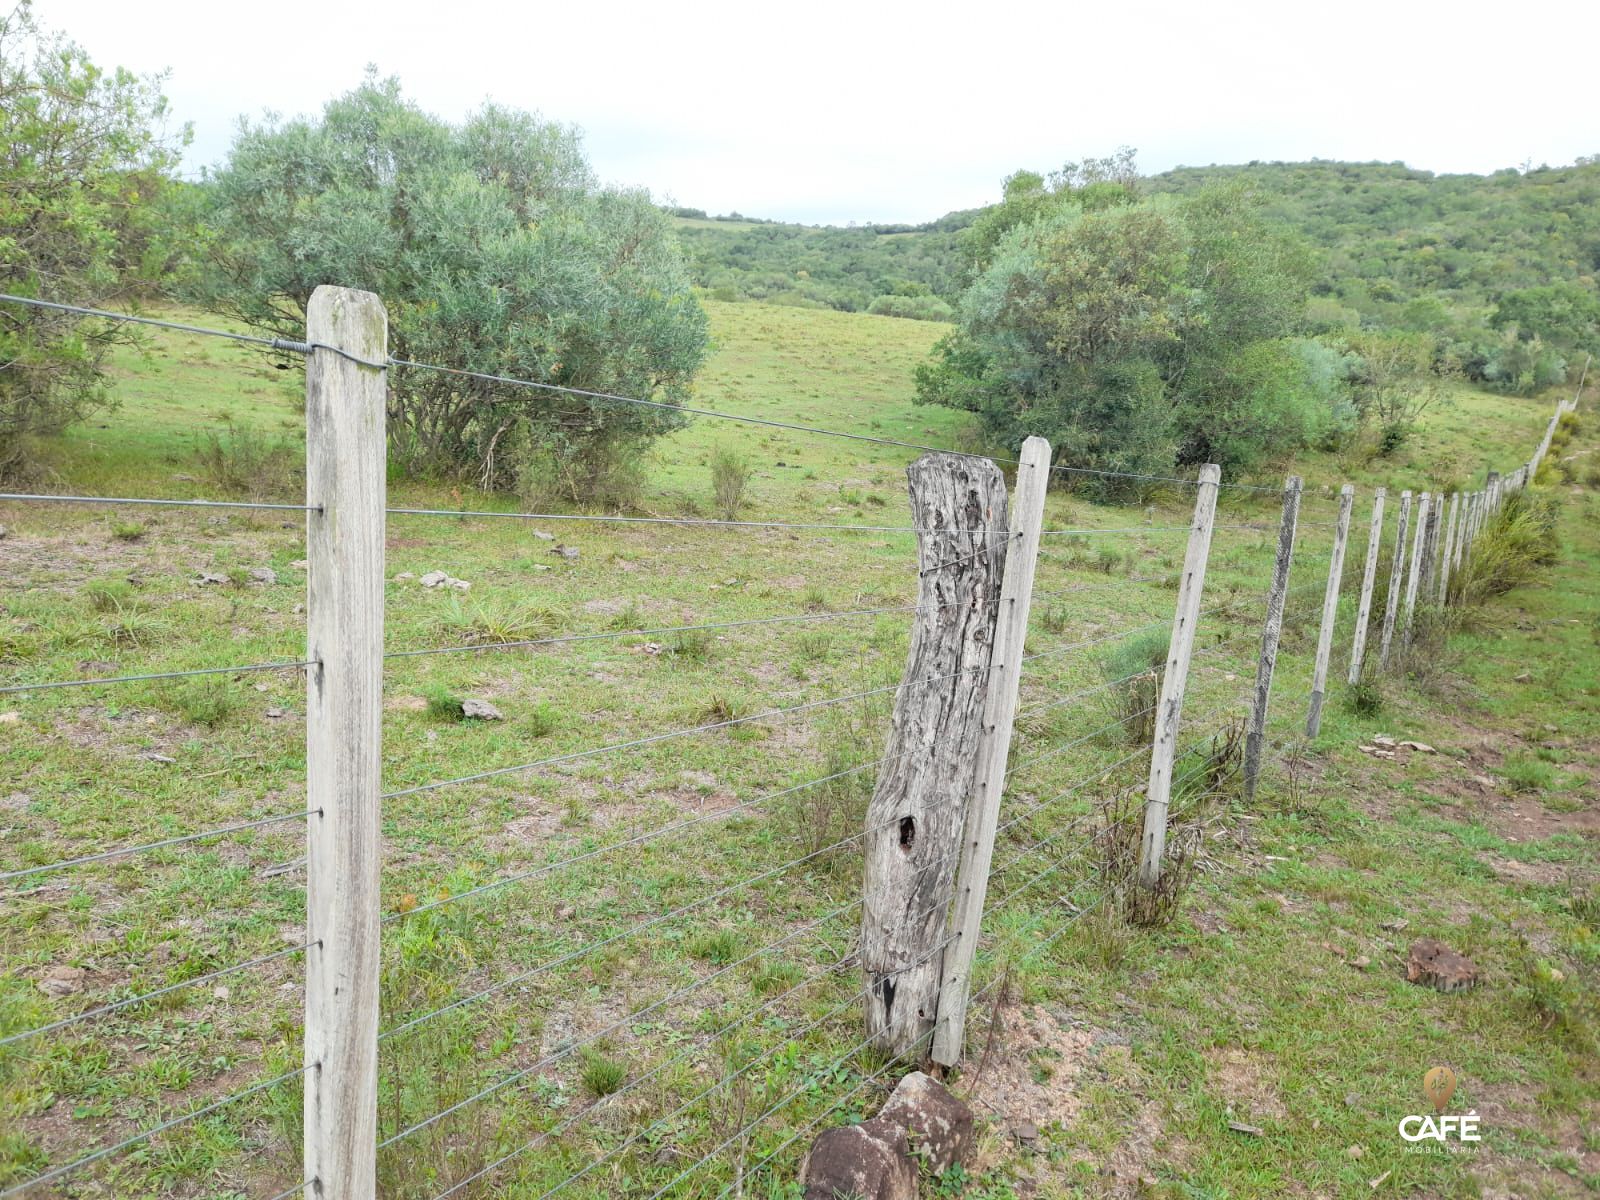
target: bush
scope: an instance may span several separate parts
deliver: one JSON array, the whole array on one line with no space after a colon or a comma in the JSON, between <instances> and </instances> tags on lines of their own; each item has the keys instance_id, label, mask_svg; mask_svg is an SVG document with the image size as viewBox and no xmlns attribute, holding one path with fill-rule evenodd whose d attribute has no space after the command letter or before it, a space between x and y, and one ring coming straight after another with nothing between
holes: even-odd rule
<instances>
[{"instance_id":1,"label":"bush","mask_svg":"<svg viewBox=\"0 0 1600 1200\"><path fill-rule=\"evenodd\" d=\"M375 292L388 308L390 352L400 358L576 389L559 394L454 374L398 368L389 371L389 426L395 457L403 464L497 488L546 486L580 502L631 504L635 477L628 468L652 440L687 423L678 408L707 350L706 317L694 297L672 222L641 192L601 187L585 159L577 132L527 113L487 105L456 126L425 113L402 96L398 82L369 76L357 89L329 103L320 118L243 126L210 188L213 271L198 285L198 298L268 333L302 338L305 308L316 285L331 282ZM618 395L658 402L656 407L618 402Z\"/></svg>"},{"instance_id":2,"label":"bush","mask_svg":"<svg viewBox=\"0 0 1600 1200\"><path fill-rule=\"evenodd\" d=\"M1107 684L1107 706L1131 744L1148 744L1153 740L1160 694L1169 648L1169 635L1162 630L1152 630L1115 644L1099 654L1097 662L1100 672Z\"/></svg>"},{"instance_id":3,"label":"bush","mask_svg":"<svg viewBox=\"0 0 1600 1200\"><path fill-rule=\"evenodd\" d=\"M0 292L96 307L111 305L160 273L166 262L160 247L168 241L162 197L188 129L173 137L165 129L166 103L159 90L161 80L97 68L79 47L39 27L25 3L0 9L0 123L7 150L0 167ZM132 341L126 326L31 307L7 306L0 329L0 480L21 480L35 474L34 444L113 403L101 365L113 347Z\"/></svg>"},{"instance_id":4,"label":"bush","mask_svg":"<svg viewBox=\"0 0 1600 1200\"><path fill-rule=\"evenodd\" d=\"M1556 531L1557 512L1554 500L1524 491L1512 492L1478 535L1461 570L1450 577L1452 592L1462 604L1477 604L1533 581L1542 570L1555 562L1560 547Z\"/></svg>"},{"instance_id":5,"label":"bush","mask_svg":"<svg viewBox=\"0 0 1600 1200\"><path fill-rule=\"evenodd\" d=\"M955 312L951 305L936 296L926 295L919 296L881 295L871 301L866 311L870 314L917 320L950 322L954 319Z\"/></svg>"},{"instance_id":6,"label":"bush","mask_svg":"<svg viewBox=\"0 0 1600 1200\"><path fill-rule=\"evenodd\" d=\"M203 435L194 453L199 473L212 490L221 495L259 501L285 497L304 489L304 450L302 446L285 438L272 438L250 426L237 426L229 420L221 431L210 430Z\"/></svg>"},{"instance_id":7,"label":"bush","mask_svg":"<svg viewBox=\"0 0 1600 1200\"><path fill-rule=\"evenodd\" d=\"M712 481L716 508L722 519L730 521L737 520L747 485L753 473L753 469L746 458L737 452L724 446L718 446L712 451L711 462Z\"/></svg>"}]
</instances>

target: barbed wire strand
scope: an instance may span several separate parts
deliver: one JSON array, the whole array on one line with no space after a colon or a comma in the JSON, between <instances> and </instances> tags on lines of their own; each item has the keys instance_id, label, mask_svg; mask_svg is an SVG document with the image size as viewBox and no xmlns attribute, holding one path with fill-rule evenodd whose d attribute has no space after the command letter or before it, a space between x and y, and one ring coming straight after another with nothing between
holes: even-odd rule
<instances>
[{"instance_id":1,"label":"barbed wire strand","mask_svg":"<svg viewBox=\"0 0 1600 1200\"><path fill-rule=\"evenodd\" d=\"M113 497L78 495L14 493L0 493L0 501L63 503L126 506L150 506L213 509L230 509L309 512L323 512L322 507L302 504L267 502L223 501L204 499L186 499L131 497Z\"/></svg>"},{"instance_id":2,"label":"barbed wire strand","mask_svg":"<svg viewBox=\"0 0 1600 1200\"><path fill-rule=\"evenodd\" d=\"M0 883L81 865L105 861L158 850L207 838L255 829L321 814L321 809L282 814L143 844L65 859L50 864L0 872Z\"/></svg>"},{"instance_id":3,"label":"barbed wire strand","mask_svg":"<svg viewBox=\"0 0 1600 1200\"><path fill-rule=\"evenodd\" d=\"M961 529L930 527L798 522L593 514L564 514L544 512L507 512L503 511L409 508L387 508L387 514L396 515L578 522L637 525L669 525L690 528L724 528L844 531L849 532L977 534L996 535L1007 534L1010 530L981 528Z\"/></svg>"},{"instance_id":4,"label":"barbed wire strand","mask_svg":"<svg viewBox=\"0 0 1600 1200\"><path fill-rule=\"evenodd\" d=\"M90 1164L142 1143L170 1130L210 1114L228 1105L301 1076L311 1070L320 1068L320 1062L315 1062L240 1090L202 1107L183 1114L130 1137L0 1191L0 1200L22 1194L42 1184L59 1179Z\"/></svg>"},{"instance_id":5,"label":"barbed wire strand","mask_svg":"<svg viewBox=\"0 0 1600 1200\"><path fill-rule=\"evenodd\" d=\"M0 1046L12 1044L71 1026L130 1007L146 1003L158 997L207 983L258 966L300 953L320 944L320 940L288 947L125 999L100 1006L33 1029L0 1037Z\"/></svg>"},{"instance_id":6,"label":"barbed wire strand","mask_svg":"<svg viewBox=\"0 0 1600 1200\"><path fill-rule=\"evenodd\" d=\"M322 665L317 660L252 664L117 676L86 678L28 684L7 685L0 688L0 694L10 694L109 684L118 684L224 674L244 674L309 668Z\"/></svg>"},{"instance_id":7,"label":"barbed wire strand","mask_svg":"<svg viewBox=\"0 0 1600 1200\"><path fill-rule=\"evenodd\" d=\"M915 679L826 699L700 725L538 760L533 762L497 768L440 781L436 781L384 793L379 799L386 800L589 758L604 754L656 744L666 741L816 709L895 691L905 687L934 683L976 672L986 673L1002 669L1003 663L982 667L971 667L944 675Z\"/></svg>"}]
</instances>

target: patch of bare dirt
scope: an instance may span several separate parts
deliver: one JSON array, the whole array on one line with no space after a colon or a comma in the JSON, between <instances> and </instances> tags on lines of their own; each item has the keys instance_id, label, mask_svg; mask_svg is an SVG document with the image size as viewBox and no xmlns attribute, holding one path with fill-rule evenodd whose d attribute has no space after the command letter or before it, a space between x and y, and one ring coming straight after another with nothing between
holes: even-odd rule
<instances>
[{"instance_id":1,"label":"patch of bare dirt","mask_svg":"<svg viewBox=\"0 0 1600 1200\"><path fill-rule=\"evenodd\" d=\"M1284 1121L1289 1115L1276 1084L1274 1064L1270 1056L1234 1047L1214 1049L1206 1053L1212 1089L1221 1096L1239 1119L1246 1122Z\"/></svg>"}]
</instances>

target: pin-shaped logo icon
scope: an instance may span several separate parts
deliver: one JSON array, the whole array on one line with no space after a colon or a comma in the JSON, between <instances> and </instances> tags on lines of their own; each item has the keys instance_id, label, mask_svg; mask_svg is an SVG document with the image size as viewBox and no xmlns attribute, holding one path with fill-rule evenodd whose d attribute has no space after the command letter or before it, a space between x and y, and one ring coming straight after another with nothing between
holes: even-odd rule
<instances>
[{"instance_id":1,"label":"pin-shaped logo icon","mask_svg":"<svg viewBox=\"0 0 1600 1200\"><path fill-rule=\"evenodd\" d=\"M1456 1074L1448 1067L1438 1066L1427 1071L1424 1077L1423 1088L1424 1095L1434 1106L1436 1113L1442 1114L1457 1086Z\"/></svg>"}]
</instances>

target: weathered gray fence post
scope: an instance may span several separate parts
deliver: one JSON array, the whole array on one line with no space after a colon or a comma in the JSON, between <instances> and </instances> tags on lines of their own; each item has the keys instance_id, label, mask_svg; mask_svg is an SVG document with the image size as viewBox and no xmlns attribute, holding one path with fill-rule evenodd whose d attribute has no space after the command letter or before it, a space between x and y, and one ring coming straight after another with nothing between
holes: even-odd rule
<instances>
[{"instance_id":1,"label":"weathered gray fence post","mask_svg":"<svg viewBox=\"0 0 1600 1200\"><path fill-rule=\"evenodd\" d=\"M1485 488L1488 498L1487 516L1492 517L1499 507L1501 482L1499 473L1491 470L1487 476Z\"/></svg>"},{"instance_id":2,"label":"weathered gray fence post","mask_svg":"<svg viewBox=\"0 0 1600 1200\"><path fill-rule=\"evenodd\" d=\"M897 1056L912 1053L932 1031L935 1022L952 881L956 869L965 805L973 791L988 694L995 667L993 649L1002 578L1012 541L1006 530L1006 490L1000 469L986 458L927 452L907 469L913 525L918 528L918 605L903 682L896 697L886 751L866 817L861 963L867 979L865 1010L868 1036L881 1051Z\"/></svg>"},{"instance_id":3,"label":"weathered gray fence post","mask_svg":"<svg viewBox=\"0 0 1600 1200\"><path fill-rule=\"evenodd\" d=\"M1419 581L1419 597L1425 605L1431 600L1438 538L1439 523L1443 508L1444 497L1442 493L1433 496L1421 519L1422 549L1421 567Z\"/></svg>"},{"instance_id":4,"label":"weathered gray fence post","mask_svg":"<svg viewBox=\"0 0 1600 1200\"><path fill-rule=\"evenodd\" d=\"M1380 671L1388 667L1404 578L1405 558L1410 512L1412 505L1412 492L1403 489L1397 515L1397 532L1392 557L1391 572L1387 590L1379 660Z\"/></svg>"},{"instance_id":5,"label":"weathered gray fence post","mask_svg":"<svg viewBox=\"0 0 1600 1200\"><path fill-rule=\"evenodd\" d=\"M1268 594L1260 657L1245 748L1244 767L1244 793L1247 801L1253 799L1257 787L1264 744L1270 696L1283 621L1303 486L1300 476L1288 476L1284 489L1278 545L1273 575Z\"/></svg>"},{"instance_id":6,"label":"weathered gray fence post","mask_svg":"<svg viewBox=\"0 0 1600 1200\"><path fill-rule=\"evenodd\" d=\"M1371 606L1381 548L1382 523L1387 489L1379 487L1375 489L1356 625L1353 637L1347 682L1353 687L1361 680L1371 612Z\"/></svg>"},{"instance_id":7,"label":"weathered gray fence post","mask_svg":"<svg viewBox=\"0 0 1600 1200\"><path fill-rule=\"evenodd\" d=\"M1179 733L1183 700L1196 632L1214 522L1221 467L1208 463L1200 469L1195 506L1160 696L1143 821L1138 883L1152 889L1159 880L1166 836L1166 825L1175 754Z\"/></svg>"},{"instance_id":8,"label":"weathered gray fence post","mask_svg":"<svg viewBox=\"0 0 1600 1200\"><path fill-rule=\"evenodd\" d=\"M1319 731L1342 584L1343 570L1353 506L1354 485L1345 484L1340 490L1339 507L1324 599L1306 728L1307 738L1315 738Z\"/></svg>"},{"instance_id":9,"label":"weathered gray fence post","mask_svg":"<svg viewBox=\"0 0 1600 1200\"><path fill-rule=\"evenodd\" d=\"M1414 532L1412 538L1412 548L1409 574L1407 578L1401 634L1403 644L1410 643L1415 606L1424 559L1427 526L1430 510L1430 493L1423 491L1419 498Z\"/></svg>"},{"instance_id":10,"label":"weathered gray fence post","mask_svg":"<svg viewBox=\"0 0 1600 1200\"><path fill-rule=\"evenodd\" d=\"M1461 498L1461 493L1456 492L1451 495L1449 509L1448 520L1438 556L1436 569L1437 575L1436 602L1441 605L1447 603L1448 589Z\"/></svg>"},{"instance_id":11,"label":"weathered gray fence post","mask_svg":"<svg viewBox=\"0 0 1600 1200\"><path fill-rule=\"evenodd\" d=\"M386 479L385 446L386 372L387 347L386 313L378 297L366 292L321 285L307 305L306 420L307 438L307 606L308 671L306 723L307 864L306 887L307 933L304 1045L304 1153L306 1178L316 1180L310 1194L341 1200L373 1200L376 1188L380 901L380 790Z\"/></svg>"},{"instance_id":12,"label":"weathered gray fence post","mask_svg":"<svg viewBox=\"0 0 1600 1200\"><path fill-rule=\"evenodd\" d=\"M933 1060L947 1066L956 1065L962 1054L972 967L978 944L1021 678L1022 666L1052 453L1046 439L1030 436L1022 446L1008 525L1012 540L1006 554L992 654L999 664L989 676L985 711L977 751L976 785L967 802L960 869L951 926L955 939L945 950L932 1053Z\"/></svg>"}]
</instances>

